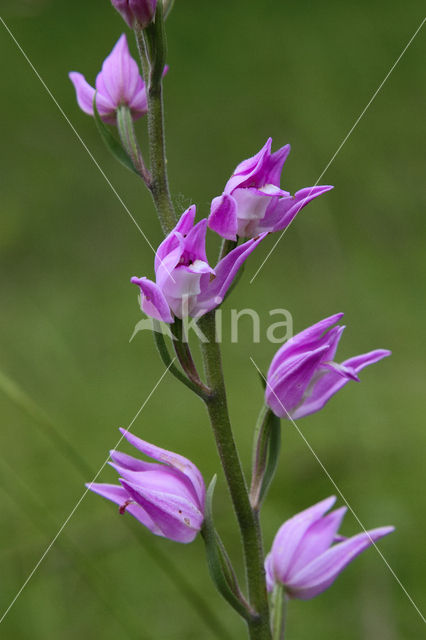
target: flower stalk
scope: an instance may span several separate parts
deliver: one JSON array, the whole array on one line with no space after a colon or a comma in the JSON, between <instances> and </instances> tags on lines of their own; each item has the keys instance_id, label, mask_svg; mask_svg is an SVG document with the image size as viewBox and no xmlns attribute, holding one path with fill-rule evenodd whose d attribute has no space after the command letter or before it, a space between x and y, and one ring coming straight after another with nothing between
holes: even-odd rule
<instances>
[{"instance_id":1,"label":"flower stalk","mask_svg":"<svg viewBox=\"0 0 426 640\"><path fill-rule=\"evenodd\" d=\"M166 40L163 15L162 2L158 2L155 17L155 23L151 25L144 31L139 26L135 28L139 52L145 81L147 86L148 108L148 129L152 177L150 185L150 189L156 208L164 234L167 235L175 226L177 219L170 193L167 173L162 79L166 57Z\"/></svg>"},{"instance_id":2,"label":"flower stalk","mask_svg":"<svg viewBox=\"0 0 426 640\"><path fill-rule=\"evenodd\" d=\"M256 514L251 506L245 480L233 435L228 411L226 393L222 369L220 348L216 340L215 312L210 312L201 318L199 322L200 327L208 341L201 344L207 383L211 390L211 395L205 400L219 455L228 485L241 533L249 594L249 602L257 614L247 622L251 640L271 640L269 621L269 608L266 590L263 563L264 563L262 542Z\"/></svg>"},{"instance_id":3,"label":"flower stalk","mask_svg":"<svg viewBox=\"0 0 426 640\"><path fill-rule=\"evenodd\" d=\"M117 110L117 126L121 142L125 150L131 159L135 168L144 181L148 188L150 189L151 177L149 172L145 166L142 154L135 134L133 122L130 110L126 105L120 105Z\"/></svg>"},{"instance_id":4,"label":"flower stalk","mask_svg":"<svg viewBox=\"0 0 426 640\"><path fill-rule=\"evenodd\" d=\"M287 607L287 597L285 593L284 586L280 584L276 584L273 591L271 601L272 634L272 640L284 640L285 634L286 611Z\"/></svg>"}]
</instances>

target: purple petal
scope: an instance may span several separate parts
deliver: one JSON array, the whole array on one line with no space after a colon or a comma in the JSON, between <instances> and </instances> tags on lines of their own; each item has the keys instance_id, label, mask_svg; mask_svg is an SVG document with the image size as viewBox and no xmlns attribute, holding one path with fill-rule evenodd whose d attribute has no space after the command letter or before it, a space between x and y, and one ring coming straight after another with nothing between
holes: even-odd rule
<instances>
[{"instance_id":1,"label":"purple petal","mask_svg":"<svg viewBox=\"0 0 426 640\"><path fill-rule=\"evenodd\" d=\"M115 8L122 16L130 28L133 28L134 16L132 12L129 7L129 0L111 0L112 4Z\"/></svg>"},{"instance_id":2,"label":"purple petal","mask_svg":"<svg viewBox=\"0 0 426 640\"><path fill-rule=\"evenodd\" d=\"M123 34L114 47L111 53L104 61L99 81L102 81L102 86L106 91L116 108L123 103L129 105L138 88L140 75L137 64L130 54L125 34Z\"/></svg>"},{"instance_id":3,"label":"purple petal","mask_svg":"<svg viewBox=\"0 0 426 640\"><path fill-rule=\"evenodd\" d=\"M237 238L237 205L233 197L224 193L222 196L214 198L211 204L211 211L208 220L208 227L226 239L235 241Z\"/></svg>"},{"instance_id":4,"label":"purple petal","mask_svg":"<svg viewBox=\"0 0 426 640\"><path fill-rule=\"evenodd\" d=\"M378 349L367 353L347 359L341 365L354 369L356 373L360 372L365 367L377 362L386 357L390 356L393 353L389 350L382 349Z\"/></svg>"},{"instance_id":5,"label":"purple petal","mask_svg":"<svg viewBox=\"0 0 426 640\"><path fill-rule=\"evenodd\" d=\"M318 346L316 343L320 337L343 317L344 313L338 313L324 319L312 326L297 334L283 345L276 353L271 363L268 373L268 379L274 374L276 370L282 363L285 358L293 356L300 353L305 350L310 350Z\"/></svg>"},{"instance_id":6,"label":"purple petal","mask_svg":"<svg viewBox=\"0 0 426 640\"><path fill-rule=\"evenodd\" d=\"M282 170L285 162L291 150L291 146L287 144L269 156L266 160L264 168L264 184L273 184L279 186Z\"/></svg>"},{"instance_id":7,"label":"purple petal","mask_svg":"<svg viewBox=\"0 0 426 640\"><path fill-rule=\"evenodd\" d=\"M349 382L350 377L344 377L339 373L324 370L315 382L307 397L301 406L294 412L292 417L295 419L303 417L322 409L329 400L335 394ZM379 349L349 359L343 362L342 365L353 370L357 374L365 367L391 355L391 351Z\"/></svg>"},{"instance_id":8,"label":"purple petal","mask_svg":"<svg viewBox=\"0 0 426 640\"><path fill-rule=\"evenodd\" d=\"M133 11L134 15L143 28L152 22L156 10L157 0L128 0L130 8Z\"/></svg>"},{"instance_id":9,"label":"purple petal","mask_svg":"<svg viewBox=\"0 0 426 640\"><path fill-rule=\"evenodd\" d=\"M193 205L187 209L182 215L179 220L174 230L184 235L188 234L193 226L195 218L196 212L196 207L197 206Z\"/></svg>"},{"instance_id":10,"label":"purple petal","mask_svg":"<svg viewBox=\"0 0 426 640\"><path fill-rule=\"evenodd\" d=\"M210 281L198 297L196 306L192 313L196 315L202 315L219 305L223 300L239 269L252 252L267 234L266 233L239 246L234 249L218 263L215 269L216 277Z\"/></svg>"},{"instance_id":11,"label":"purple petal","mask_svg":"<svg viewBox=\"0 0 426 640\"><path fill-rule=\"evenodd\" d=\"M300 404L307 389L326 352L330 346L326 344L314 350L284 361L280 367L276 370L273 376L268 375L265 393L265 402L278 417L288 419L295 409Z\"/></svg>"},{"instance_id":12,"label":"purple petal","mask_svg":"<svg viewBox=\"0 0 426 640\"><path fill-rule=\"evenodd\" d=\"M184 241L184 246L185 252L190 260L194 262L198 260L208 264L205 245L206 241L207 219L203 219L194 226L187 234Z\"/></svg>"},{"instance_id":13,"label":"purple petal","mask_svg":"<svg viewBox=\"0 0 426 640\"><path fill-rule=\"evenodd\" d=\"M69 77L74 86L76 93L77 101L80 108L86 113L93 116L94 115L93 106L93 102L95 94L95 89L89 85L82 74L78 72L70 72Z\"/></svg>"},{"instance_id":14,"label":"purple petal","mask_svg":"<svg viewBox=\"0 0 426 640\"><path fill-rule=\"evenodd\" d=\"M280 231L287 227L301 210L310 202L317 197L330 190L334 187L326 184L325 186L320 186L304 188L296 192L293 198L285 198L282 203L277 203L277 209L274 213L273 231Z\"/></svg>"},{"instance_id":15,"label":"purple petal","mask_svg":"<svg viewBox=\"0 0 426 640\"><path fill-rule=\"evenodd\" d=\"M134 503L126 505L127 501L131 498L127 490L120 486L116 485L97 483L87 483L86 486L90 490L115 503L121 507L126 506L124 511L128 512L145 526L153 533L156 535L164 536L162 532L149 515L140 505Z\"/></svg>"},{"instance_id":16,"label":"purple petal","mask_svg":"<svg viewBox=\"0 0 426 640\"><path fill-rule=\"evenodd\" d=\"M269 138L262 149L254 156L241 162L235 169L233 174L225 186L225 194L231 194L234 189L239 186L242 186L246 183L250 183L252 176L262 167L264 159L266 156L270 155L270 151L272 143L272 138Z\"/></svg>"},{"instance_id":17,"label":"purple petal","mask_svg":"<svg viewBox=\"0 0 426 640\"><path fill-rule=\"evenodd\" d=\"M335 362L330 361L328 362L324 362L322 365L331 370L344 378L347 378L353 381L359 382L360 380L354 369L350 367L345 366L344 364L340 364Z\"/></svg>"},{"instance_id":18,"label":"purple petal","mask_svg":"<svg viewBox=\"0 0 426 640\"><path fill-rule=\"evenodd\" d=\"M196 507L193 503L184 500L179 496L152 491L146 491L144 487L130 483L124 480L120 480L123 486L134 500L145 509L162 532L164 536L175 541L183 543L188 543L193 541L201 527L203 519L203 515Z\"/></svg>"},{"instance_id":19,"label":"purple petal","mask_svg":"<svg viewBox=\"0 0 426 640\"><path fill-rule=\"evenodd\" d=\"M173 323L174 320L167 302L159 286L143 276L143 278L132 277L131 282L139 286L141 291L141 308L148 316L167 323Z\"/></svg>"},{"instance_id":20,"label":"purple petal","mask_svg":"<svg viewBox=\"0 0 426 640\"><path fill-rule=\"evenodd\" d=\"M313 523L306 532L299 544L294 554L292 563L287 574L287 583L292 584L292 576L294 576L303 568L316 558L326 551L333 543L344 516L348 507L342 507L324 516Z\"/></svg>"},{"instance_id":21,"label":"purple petal","mask_svg":"<svg viewBox=\"0 0 426 640\"><path fill-rule=\"evenodd\" d=\"M277 580L285 584L288 571L293 561L295 553L299 544L309 527L320 518L332 507L336 500L336 496L332 496L320 502L297 514L283 524L275 537L271 550L273 574Z\"/></svg>"},{"instance_id":22,"label":"purple petal","mask_svg":"<svg viewBox=\"0 0 426 640\"><path fill-rule=\"evenodd\" d=\"M334 581L342 570L357 556L376 541L394 531L394 527L383 527L362 533L332 547L305 567L293 578L289 587L289 593L291 597L303 599L309 599L314 597L328 588Z\"/></svg>"},{"instance_id":23,"label":"purple petal","mask_svg":"<svg viewBox=\"0 0 426 640\"><path fill-rule=\"evenodd\" d=\"M179 263L184 251L184 239L181 233L173 230L158 247L155 258L154 266L156 274L157 283L162 282L170 277L173 270Z\"/></svg>"},{"instance_id":24,"label":"purple petal","mask_svg":"<svg viewBox=\"0 0 426 640\"><path fill-rule=\"evenodd\" d=\"M189 478L194 488L199 501L201 510L204 510L205 496L205 487L203 478L197 467L188 459L176 453L160 448L145 441L132 434L124 429L120 428L120 431L129 443L147 456L164 463L180 471Z\"/></svg>"},{"instance_id":25,"label":"purple petal","mask_svg":"<svg viewBox=\"0 0 426 640\"><path fill-rule=\"evenodd\" d=\"M144 83L141 77L139 77L137 85L134 94L131 98L129 104L132 114L132 118L135 120L143 116L148 112L148 108L146 88Z\"/></svg>"},{"instance_id":26,"label":"purple petal","mask_svg":"<svg viewBox=\"0 0 426 640\"><path fill-rule=\"evenodd\" d=\"M270 553L266 556L264 565L265 571L266 583L268 592L272 591L276 582L273 567L273 561L272 554Z\"/></svg>"},{"instance_id":27,"label":"purple petal","mask_svg":"<svg viewBox=\"0 0 426 640\"><path fill-rule=\"evenodd\" d=\"M118 465L121 469L125 469L129 471L141 472L142 471L149 471L155 469L159 469L163 468L163 465L156 463L152 463L141 460L127 454L113 450L110 450L110 457L114 464L115 469Z\"/></svg>"}]
</instances>

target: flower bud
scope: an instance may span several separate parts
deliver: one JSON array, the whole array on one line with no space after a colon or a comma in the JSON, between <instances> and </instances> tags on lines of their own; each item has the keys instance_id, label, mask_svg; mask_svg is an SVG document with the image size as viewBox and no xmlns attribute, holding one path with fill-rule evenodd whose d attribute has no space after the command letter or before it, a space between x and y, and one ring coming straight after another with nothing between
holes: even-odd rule
<instances>
[{"instance_id":1,"label":"flower bud","mask_svg":"<svg viewBox=\"0 0 426 640\"><path fill-rule=\"evenodd\" d=\"M130 28L134 28L138 23L143 28L145 28L153 21L156 9L157 0L111 0L113 6L122 16Z\"/></svg>"}]
</instances>

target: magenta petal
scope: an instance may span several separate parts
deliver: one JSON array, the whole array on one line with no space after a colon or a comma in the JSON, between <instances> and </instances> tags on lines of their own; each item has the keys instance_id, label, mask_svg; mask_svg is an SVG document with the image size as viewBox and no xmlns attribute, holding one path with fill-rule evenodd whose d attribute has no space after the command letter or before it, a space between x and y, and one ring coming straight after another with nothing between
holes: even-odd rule
<instances>
[{"instance_id":1,"label":"magenta petal","mask_svg":"<svg viewBox=\"0 0 426 640\"><path fill-rule=\"evenodd\" d=\"M324 370L313 385L309 395L303 403L293 414L294 419L304 417L321 409L331 398L334 395L348 383L351 378L342 376L341 374L334 371ZM391 351L379 349L349 359L343 362L342 365L353 370L356 374L365 367L379 361L385 357L391 355Z\"/></svg>"},{"instance_id":2,"label":"magenta petal","mask_svg":"<svg viewBox=\"0 0 426 640\"><path fill-rule=\"evenodd\" d=\"M264 184L272 184L279 187L282 170L285 162L291 150L290 144L287 144L269 156L265 162L264 171Z\"/></svg>"},{"instance_id":3,"label":"magenta petal","mask_svg":"<svg viewBox=\"0 0 426 640\"><path fill-rule=\"evenodd\" d=\"M302 569L293 577L290 587L289 592L292 597L303 599L311 599L325 590L330 586L345 567L357 556L376 541L394 531L394 527L382 527L353 537L332 547L323 553Z\"/></svg>"},{"instance_id":4,"label":"magenta petal","mask_svg":"<svg viewBox=\"0 0 426 640\"><path fill-rule=\"evenodd\" d=\"M157 0L128 0L129 5L134 15L144 29L148 24L152 22L156 10Z\"/></svg>"},{"instance_id":5,"label":"magenta petal","mask_svg":"<svg viewBox=\"0 0 426 640\"><path fill-rule=\"evenodd\" d=\"M274 540L271 551L273 572L275 580L285 583L287 578L288 572L294 559L294 555L303 537L311 525L319 519L332 507L336 500L336 497L332 496L324 500L297 514L283 524L279 530Z\"/></svg>"},{"instance_id":6,"label":"magenta petal","mask_svg":"<svg viewBox=\"0 0 426 640\"><path fill-rule=\"evenodd\" d=\"M367 353L347 359L342 364L343 366L353 368L357 374L359 372L367 366L377 362L386 357L390 356L393 353L389 350L382 349L378 349Z\"/></svg>"},{"instance_id":7,"label":"magenta petal","mask_svg":"<svg viewBox=\"0 0 426 640\"><path fill-rule=\"evenodd\" d=\"M341 507L317 520L311 525L301 540L294 554L292 563L287 574L287 581L292 585L292 579L296 574L313 560L327 550L333 543L344 516L347 511L347 507Z\"/></svg>"},{"instance_id":8,"label":"magenta petal","mask_svg":"<svg viewBox=\"0 0 426 640\"><path fill-rule=\"evenodd\" d=\"M163 534L146 511L139 505L134 503L126 505L126 502L132 499L127 490L118 485L98 483L87 483L86 487L92 491L113 502L121 507L125 507L125 511L129 513L138 520L152 532L156 535L164 536Z\"/></svg>"},{"instance_id":9,"label":"magenta petal","mask_svg":"<svg viewBox=\"0 0 426 640\"><path fill-rule=\"evenodd\" d=\"M137 64L130 54L125 34L122 34L111 53L105 60L102 67L102 77L103 83L109 97L110 97L116 108L122 103L130 106L131 100L136 91L140 77L139 70Z\"/></svg>"},{"instance_id":10,"label":"magenta petal","mask_svg":"<svg viewBox=\"0 0 426 640\"><path fill-rule=\"evenodd\" d=\"M147 315L155 319L169 323L173 323L174 319L172 315L168 304L159 286L146 278L131 277L131 282L139 286L141 291L141 308Z\"/></svg>"},{"instance_id":11,"label":"magenta petal","mask_svg":"<svg viewBox=\"0 0 426 640\"><path fill-rule=\"evenodd\" d=\"M235 241L237 238L238 223L237 218L237 205L234 198L226 193L221 196L214 198L211 204L211 211L208 220L208 227L226 239Z\"/></svg>"},{"instance_id":12,"label":"magenta petal","mask_svg":"<svg viewBox=\"0 0 426 640\"><path fill-rule=\"evenodd\" d=\"M196 207L197 206L193 205L187 209L182 215L179 220L174 230L184 235L188 234L193 226L195 218L196 212Z\"/></svg>"},{"instance_id":13,"label":"magenta petal","mask_svg":"<svg viewBox=\"0 0 426 640\"><path fill-rule=\"evenodd\" d=\"M119 467L126 470L130 471L139 472L144 471L157 470L162 468L161 464L147 462L134 457L124 453L112 450L110 452L110 457L114 464L114 468Z\"/></svg>"},{"instance_id":14,"label":"magenta petal","mask_svg":"<svg viewBox=\"0 0 426 640\"><path fill-rule=\"evenodd\" d=\"M271 363L268 373L268 378L272 376L285 358L294 356L302 351L309 350L317 346L316 341L330 328L343 317L344 313L339 313L328 317L299 333L285 343L276 353Z\"/></svg>"},{"instance_id":15,"label":"magenta petal","mask_svg":"<svg viewBox=\"0 0 426 640\"><path fill-rule=\"evenodd\" d=\"M329 347L326 343L317 349L299 355L285 362L276 371L272 377L268 373L268 380L265 392L265 402L278 417L289 419L296 407L300 404L314 374Z\"/></svg>"},{"instance_id":16,"label":"magenta petal","mask_svg":"<svg viewBox=\"0 0 426 640\"><path fill-rule=\"evenodd\" d=\"M250 240L235 248L216 265L215 269L216 277L210 281L206 288L200 294L197 299L196 309L194 309L194 315L201 315L209 311L217 306L222 302L238 271L245 261L267 234L265 233L256 238Z\"/></svg>"},{"instance_id":17,"label":"magenta petal","mask_svg":"<svg viewBox=\"0 0 426 640\"><path fill-rule=\"evenodd\" d=\"M193 541L201 527L203 516L190 501L186 501L180 496L175 496L158 491L150 490L146 491L143 485L137 485L121 479L122 485L134 500L145 509L152 519L160 529L165 537L178 542L184 543L188 543Z\"/></svg>"},{"instance_id":18,"label":"magenta petal","mask_svg":"<svg viewBox=\"0 0 426 640\"><path fill-rule=\"evenodd\" d=\"M180 471L189 478L194 488L202 510L204 509L205 495L205 485L201 474L197 467L188 459L176 453L158 447L141 439L124 429L120 428L120 432L122 433L129 443L147 456L164 463Z\"/></svg>"},{"instance_id":19,"label":"magenta petal","mask_svg":"<svg viewBox=\"0 0 426 640\"><path fill-rule=\"evenodd\" d=\"M134 16L129 6L129 0L111 0L112 4L115 8L122 16L130 28L133 28Z\"/></svg>"},{"instance_id":20,"label":"magenta petal","mask_svg":"<svg viewBox=\"0 0 426 640\"><path fill-rule=\"evenodd\" d=\"M74 86L79 107L86 113L93 116L94 114L93 108L93 104L95 93L95 89L89 85L82 74L77 72L70 72L69 77Z\"/></svg>"},{"instance_id":21,"label":"magenta petal","mask_svg":"<svg viewBox=\"0 0 426 640\"><path fill-rule=\"evenodd\" d=\"M325 186L320 186L304 188L296 192L293 198L289 199L285 199L280 217L274 221L273 231L278 231L282 230L288 226L299 212L310 202L317 197L330 190L334 187L326 184ZM279 203L276 208L279 212Z\"/></svg>"},{"instance_id":22,"label":"magenta petal","mask_svg":"<svg viewBox=\"0 0 426 640\"><path fill-rule=\"evenodd\" d=\"M263 166L265 157L269 156L272 143L272 138L269 138L262 149L254 156L241 162L235 169L233 174L226 184L224 193L231 194L236 187L245 185L243 183L251 182L253 177L261 168Z\"/></svg>"},{"instance_id":23,"label":"magenta petal","mask_svg":"<svg viewBox=\"0 0 426 640\"><path fill-rule=\"evenodd\" d=\"M273 561L272 554L270 553L266 556L264 565L265 571L266 583L267 587L267 591L270 592L273 590L275 583L275 578L273 566Z\"/></svg>"},{"instance_id":24,"label":"magenta petal","mask_svg":"<svg viewBox=\"0 0 426 640\"><path fill-rule=\"evenodd\" d=\"M205 246L206 242L207 219L204 219L199 222L188 232L184 242L185 253L192 262L199 261L206 263L208 263Z\"/></svg>"}]
</instances>

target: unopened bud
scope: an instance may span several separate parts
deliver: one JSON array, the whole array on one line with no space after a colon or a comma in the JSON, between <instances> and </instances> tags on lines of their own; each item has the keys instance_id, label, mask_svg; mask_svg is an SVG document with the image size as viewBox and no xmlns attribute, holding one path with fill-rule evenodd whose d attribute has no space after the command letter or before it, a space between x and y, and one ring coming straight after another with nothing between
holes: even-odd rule
<instances>
[{"instance_id":1,"label":"unopened bud","mask_svg":"<svg viewBox=\"0 0 426 640\"><path fill-rule=\"evenodd\" d=\"M157 4L157 0L111 0L113 6L122 16L130 28L134 28L138 23L143 28L147 27L152 22L154 18Z\"/></svg>"}]
</instances>

